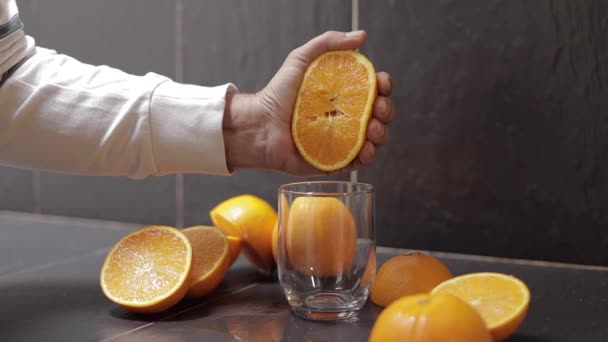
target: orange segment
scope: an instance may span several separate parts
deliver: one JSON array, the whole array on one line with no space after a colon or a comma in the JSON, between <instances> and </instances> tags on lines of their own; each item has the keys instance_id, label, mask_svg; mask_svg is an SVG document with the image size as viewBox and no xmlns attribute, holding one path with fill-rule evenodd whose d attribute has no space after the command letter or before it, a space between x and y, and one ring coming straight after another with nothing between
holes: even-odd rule
<instances>
[{"instance_id":1,"label":"orange segment","mask_svg":"<svg viewBox=\"0 0 608 342\"><path fill-rule=\"evenodd\" d=\"M192 250L189 242L185 235L175 228L164 226L148 226L129 234L121 239L111 250L107 256L101 270L100 279L100 284L105 295L113 302L129 310L146 313L154 313L162 311L174 305L183 298L188 288L187 279L191 270L192 260Z\"/></svg>"},{"instance_id":2,"label":"orange segment","mask_svg":"<svg viewBox=\"0 0 608 342\"><path fill-rule=\"evenodd\" d=\"M432 293L447 293L457 296L471 305L479 311L492 335L495 341L502 341L511 335L518 327L525 317L530 299L529 289L522 281L512 276L498 273L472 273L453 278L440 284L433 289Z\"/></svg>"},{"instance_id":3,"label":"orange segment","mask_svg":"<svg viewBox=\"0 0 608 342\"><path fill-rule=\"evenodd\" d=\"M308 66L297 94L292 120L292 136L301 155L312 165L321 170L330 171L345 167L357 156L366 139L366 132L372 109L377 94L376 75L372 63L360 53L350 50L327 52L318 57Z\"/></svg>"},{"instance_id":4,"label":"orange segment","mask_svg":"<svg viewBox=\"0 0 608 342\"><path fill-rule=\"evenodd\" d=\"M452 274L442 262L430 255L419 253L410 253L392 257L383 264L382 264L377 273L371 292L371 301L375 304L381 306L387 306L396 300L403 296L430 292L435 286L448 279L452 278Z\"/></svg>"},{"instance_id":5,"label":"orange segment","mask_svg":"<svg viewBox=\"0 0 608 342\"><path fill-rule=\"evenodd\" d=\"M356 227L354 219L350 211L339 199L331 197L298 197L293 201L290 209L285 238L285 248L290 265L302 273L315 276L337 276L347 271L353 263L356 251Z\"/></svg>"},{"instance_id":6,"label":"orange segment","mask_svg":"<svg viewBox=\"0 0 608 342\"><path fill-rule=\"evenodd\" d=\"M192 247L193 255L193 264L189 279L190 284L186 296L192 298L204 296L216 288L220 283L224 277L230 265L229 243L226 237L220 230L215 227L203 226L196 226L187 228L182 231L189 240Z\"/></svg>"},{"instance_id":7,"label":"orange segment","mask_svg":"<svg viewBox=\"0 0 608 342\"><path fill-rule=\"evenodd\" d=\"M371 342L399 341L418 342L440 341L463 342L491 342L491 337L482 319L477 311L455 296L444 294L431 295L427 294L421 294L402 297L384 309L377 319L373 326L369 340Z\"/></svg>"},{"instance_id":8,"label":"orange segment","mask_svg":"<svg viewBox=\"0 0 608 342\"><path fill-rule=\"evenodd\" d=\"M240 195L223 201L210 211L210 216L214 225L221 230L228 236L236 236L242 239L242 249L246 257L255 267L264 272L271 272L275 266L275 262L272 253L272 235L273 227L277 219L277 214L270 204L262 199L252 195Z\"/></svg>"}]
</instances>

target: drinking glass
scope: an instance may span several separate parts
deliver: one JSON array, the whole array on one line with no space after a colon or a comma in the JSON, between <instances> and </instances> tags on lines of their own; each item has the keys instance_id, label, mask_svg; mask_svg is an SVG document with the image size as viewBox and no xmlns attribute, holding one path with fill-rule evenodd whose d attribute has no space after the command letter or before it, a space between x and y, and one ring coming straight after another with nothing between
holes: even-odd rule
<instances>
[{"instance_id":1,"label":"drinking glass","mask_svg":"<svg viewBox=\"0 0 608 342\"><path fill-rule=\"evenodd\" d=\"M315 320L355 320L367 299L376 273L374 211L374 189L370 184L336 181L287 183L279 188L278 197L279 225L277 243L278 274L281 287L292 309L297 316Z\"/></svg>"}]
</instances>

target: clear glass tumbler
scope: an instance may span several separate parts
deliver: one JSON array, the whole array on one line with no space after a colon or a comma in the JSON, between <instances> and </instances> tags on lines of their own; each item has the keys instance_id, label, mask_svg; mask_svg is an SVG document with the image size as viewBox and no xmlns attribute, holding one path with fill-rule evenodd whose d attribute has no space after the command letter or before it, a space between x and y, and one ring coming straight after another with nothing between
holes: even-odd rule
<instances>
[{"instance_id":1,"label":"clear glass tumbler","mask_svg":"<svg viewBox=\"0 0 608 342\"><path fill-rule=\"evenodd\" d=\"M280 187L278 196L279 224L277 243L278 273L280 284L294 313L301 317L317 320L355 320L368 297L376 273L374 211L374 189L370 184L332 181L287 184Z\"/></svg>"}]
</instances>

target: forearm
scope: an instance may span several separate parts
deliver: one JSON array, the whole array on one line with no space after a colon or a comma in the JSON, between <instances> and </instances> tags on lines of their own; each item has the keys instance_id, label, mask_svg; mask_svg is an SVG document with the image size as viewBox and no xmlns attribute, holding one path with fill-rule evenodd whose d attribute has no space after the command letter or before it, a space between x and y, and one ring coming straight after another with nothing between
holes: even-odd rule
<instances>
[{"instance_id":1,"label":"forearm","mask_svg":"<svg viewBox=\"0 0 608 342\"><path fill-rule=\"evenodd\" d=\"M222 122L226 93L231 86L208 88L177 84L160 75L150 74L140 77L127 74L115 69L88 65L49 50L39 49L37 53L26 61L0 88L0 164L13 166L82 174L128 176L136 178L173 173L206 173L227 174L222 134Z\"/></svg>"}]
</instances>

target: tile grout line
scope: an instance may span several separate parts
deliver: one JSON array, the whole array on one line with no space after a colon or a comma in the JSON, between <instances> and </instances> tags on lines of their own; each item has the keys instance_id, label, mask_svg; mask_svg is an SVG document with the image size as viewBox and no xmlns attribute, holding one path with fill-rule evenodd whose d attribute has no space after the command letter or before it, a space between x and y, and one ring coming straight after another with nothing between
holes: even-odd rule
<instances>
[{"instance_id":1,"label":"tile grout line","mask_svg":"<svg viewBox=\"0 0 608 342\"><path fill-rule=\"evenodd\" d=\"M183 0L176 0L175 19L175 78L176 82L183 83ZM184 174L176 174L175 199L175 208L176 220L175 224L177 228L184 228Z\"/></svg>"},{"instance_id":2,"label":"tile grout line","mask_svg":"<svg viewBox=\"0 0 608 342\"><path fill-rule=\"evenodd\" d=\"M351 0L351 31L355 31L359 29L359 0ZM350 172L350 181L355 183L358 182L358 170L354 170Z\"/></svg>"},{"instance_id":3,"label":"tile grout line","mask_svg":"<svg viewBox=\"0 0 608 342\"><path fill-rule=\"evenodd\" d=\"M600 266L579 264L556 262L551 261L533 260L511 258L495 257L491 256L471 255L447 252L422 250L402 248L398 248L378 246L377 250L388 253L399 254L403 253L420 252L427 253L441 258L442 257L450 259L472 261L493 262L507 264L514 264L531 266L563 268L581 270L604 271L608 271L608 267L604 266Z\"/></svg>"},{"instance_id":4,"label":"tile grout line","mask_svg":"<svg viewBox=\"0 0 608 342\"><path fill-rule=\"evenodd\" d=\"M167 320L178 316L207 304L209 303L209 300L205 300L198 304L184 309L153 322L148 323L138 327L100 341L101 342L106 342L113 341L117 339L140 330L144 329L161 321ZM257 286L259 283L256 282L237 289L215 298L216 299L222 298L242 292L248 290L253 287Z\"/></svg>"}]
</instances>

